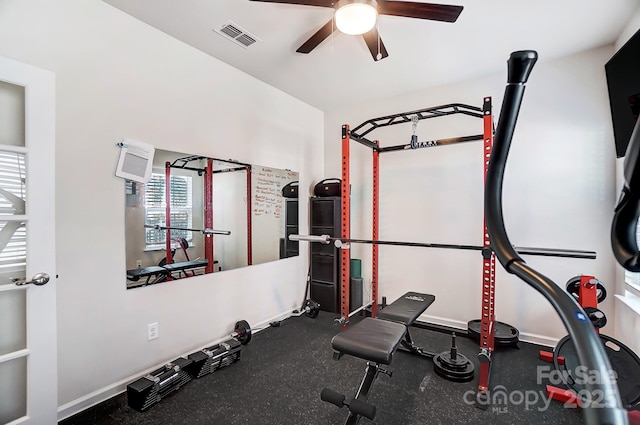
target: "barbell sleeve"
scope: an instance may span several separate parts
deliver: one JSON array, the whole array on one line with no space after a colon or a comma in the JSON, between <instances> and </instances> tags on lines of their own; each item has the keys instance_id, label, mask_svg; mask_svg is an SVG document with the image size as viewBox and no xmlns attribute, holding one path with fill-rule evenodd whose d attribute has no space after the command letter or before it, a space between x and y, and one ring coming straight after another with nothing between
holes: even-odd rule
<instances>
[{"instance_id":1,"label":"barbell sleeve","mask_svg":"<svg viewBox=\"0 0 640 425\"><path fill-rule=\"evenodd\" d=\"M232 233L229 231L223 230L205 229L201 231L204 234L212 234L225 235L229 235Z\"/></svg>"},{"instance_id":2,"label":"barbell sleeve","mask_svg":"<svg viewBox=\"0 0 640 425\"><path fill-rule=\"evenodd\" d=\"M289 240L294 241L295 241L317 242L325 244L329 244L331 239L329 235L301 235L291 234L293 235L289 235Z\"/></svg>"}]
</instances>

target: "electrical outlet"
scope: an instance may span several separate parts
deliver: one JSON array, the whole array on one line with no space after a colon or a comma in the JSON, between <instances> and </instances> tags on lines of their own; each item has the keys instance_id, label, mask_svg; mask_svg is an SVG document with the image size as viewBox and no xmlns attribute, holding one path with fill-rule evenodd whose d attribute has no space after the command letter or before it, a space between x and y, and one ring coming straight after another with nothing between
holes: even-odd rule
<instances>
[{"instance_id":1,"label":"electrical outlet","mask_svg":"<svg viewBox=\"0 0 640 425\"><path fill-rule=\"evenodd\" d=\"M136 260L136 266L137 268L141 268L142 266L142 261L140 260Z\"/></svg>"},{"instance_id":2,"label":"electrical outlet","mask_svg":"<svg viewBox=\"0 0 640 425\"><path fill-rule=\"evenodd\" d=\"M158 338L159 336L159 329L158 324L159 323L156 322L148 324L148 341L150 341Z\"/></svg>"}]
</instances>

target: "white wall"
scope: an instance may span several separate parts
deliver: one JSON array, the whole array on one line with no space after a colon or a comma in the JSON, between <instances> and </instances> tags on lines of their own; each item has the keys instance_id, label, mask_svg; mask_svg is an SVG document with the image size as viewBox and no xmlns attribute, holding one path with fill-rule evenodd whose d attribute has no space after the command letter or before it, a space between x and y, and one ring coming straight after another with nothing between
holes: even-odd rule
<instances>
[{"instance_id":1,"label":"white wall","mask_svg":"<svg viewBox=\"0 0 640 425\"><path fill-rule=\"evenodd\" d=\"M512 243L517 246L592 250L597 252L597 260L525 257L525 261L563 286L570 277L582 274L593 274L609 287L613 288L615 272L609 245L609 226L616 195L614 191L614 147L604 70L604 64L614 51L611 45L545 63L545 51L538 51L540 58L529 80L506 172L504 190L505 221ZM381 176L380 239L441 243L481 245L483 208L482 142L471 142L457 145L381 154ZM466 322L480 317L481 256L478 252L418 248L380 247L380 294L391 301L410 289L436 295L436 302L427 312L426 320L466 327ZM498 117L506 80L506 60L509 52L505 52L504 73L462 83L421 91L376 103L360 104L327 113L325 121L325 176L340 176L340 127L347 122L353 128L367 119L452 103L462 103L480 107L484 96L492 96L495 121ZM515 277L506 273L498 263L496 318L517 327L525 339L550 344L565 334L561 322L544 298ZM352 237L370 238L371 150L352 141ZM419 121L417 132L420 141L482 133L482 120L464 115ZM409 143L412 130L410 123L373 131L367 137L387 146ZM371 278L369 247L354 247L353 256L362 256L364 277ZM612 296L601 307L611 314Z\"/></svg>"},{"instance_id":2,"label":"white wall","mask_svg":"<svg viewBox=\"0 0 640 425\"><path fill-rule=\"evenodd\" d=\"M145 370L224 337L231 332L236 320L243 318L254 326L297 308L303 300L308 254L304 245L299 257L137 290L125 289L124 181L113 176L119 149L114 145L124 137L151 143L161 149L237 159L246 162L300 171L301 188L306 188L322 177L323 113L206 55L138 21L99 0L4 0L0 7L0 54L56 72L56 144L56 214L58 289L59 402L62 417L118 391ZM160 338L148 343L146 339L147 323L158 322ZM307 211L307 198L302 190L301 211ZM307 231L304 220L300 231Z\"/></svg>"}]
</instances>

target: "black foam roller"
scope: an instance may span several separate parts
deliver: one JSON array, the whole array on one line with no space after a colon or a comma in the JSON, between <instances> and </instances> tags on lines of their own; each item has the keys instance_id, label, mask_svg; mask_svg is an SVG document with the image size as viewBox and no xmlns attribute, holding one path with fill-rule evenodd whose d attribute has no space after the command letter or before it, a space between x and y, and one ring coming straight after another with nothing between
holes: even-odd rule
<instances>
[{"instance_id":1,"label":"black foam roller","mask_svg":"<svg viewBox=\"0 0 640 425\"><path fill-rule=\"evenodd\" d=\"M349 409L352 413L361 415L371 420L375 419L376 411L376 407L368 403L355 399L351 399L349 402Z\"/></svg>"},{"instance_id":2,"label":"black foam roller","mask_svg":"<svg viewBox=\"0 0 640 425\"><path fill-rule=\"evenodd\" d=\"M345 396L333 390L324 387L321 391L321 400L335 405L341 408L345 405L344 404Z\"/></svg>"}]
</instances>

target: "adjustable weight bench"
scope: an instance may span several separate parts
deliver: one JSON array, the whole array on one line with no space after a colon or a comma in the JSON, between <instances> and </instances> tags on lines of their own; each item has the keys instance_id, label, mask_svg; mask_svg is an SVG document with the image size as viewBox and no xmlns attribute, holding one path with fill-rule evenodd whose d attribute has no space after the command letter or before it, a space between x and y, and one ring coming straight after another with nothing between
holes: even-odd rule
<instances>
[{"instance_id":1,"label":"adjustable weight bench","mask_svg":"<svg viewBox=\"0 0 640 425\"><path fill-rule=\"evenodd\" d=\"M193 270L199 268L206 267L208 264L208 260L204 259L198 259L189 261L167 264L160 266L153 266L128 270L126 272L128 280L136 282L142 278L146 278L144 285L154 284L167 280L174 272L183 273L188 270Z\"/></svg>"},{"instance_id":2,"label":"adjustable weight bench","mask_svg":"<svg viewBox=\"0 0 640 425\"><path fill-rule=\"evenodd\" d=\"M186 271L189 270L193 271L194 269L206 267L209 262L205 259L198 259L182 262L166 264L162 267L168 271L170 277L176 271L180 277L180 273L184 273L185 277L187 276ZM193 275L195 276L195 272Z\"/></svg>"},{"instance_id":3,"label":"adjustable weight bench","mask_svg":"<svg viewBox=\"0 0 640 425\"><path fill-rule=\"evenodd\" d=\"M379 319L397 322L405 324L407 330L401 342L403 348L410 352L430 358L434 358L434 354L428 353L421 348L415 345L411 338L409 328L418 318L435 300L435 296L429 294L425 294L413 292L408 292L400 298L381 310L378 314Z\"/></svg>"},{"instance_id":4,"label":"adjustable weight bench","mask_svg":"<svg viewBox=\"0 0 640 425\"><path fill-rule=\"evenodd\" d=\"M380 365L390 365L394 353L400 344L409 348L414 346L407 330L417 319L436 299L433 295L413 292L409 292L380 311L377 318L367 317L332 338L331 344L334 351L334 359L338 359L344 354L367 360L365 375L354 398L348 398L337 392L326 388L321 391L321 399L340 407L347 406L350 412L344 425L356 425L362 415L373 420L377 409L366 401L372 385L379 373L383 373L391 377L392 373Z\"/></svg>"},{"instance_id":5,"label":"adjustable weight bench","mask_svg":"<svg viewBox=\"0 0 640 425\"><path fill-rule=\"evenodd\" d=\"M142 278L146 278L144 285L153 284L164 280L168 274L168 271L164 267L158 266L151 266L149 267L139 268L127 270L126 274L128 280L136 282Z\"/></svg>"}]
</instances>

